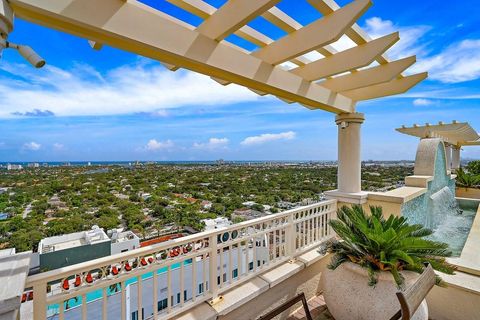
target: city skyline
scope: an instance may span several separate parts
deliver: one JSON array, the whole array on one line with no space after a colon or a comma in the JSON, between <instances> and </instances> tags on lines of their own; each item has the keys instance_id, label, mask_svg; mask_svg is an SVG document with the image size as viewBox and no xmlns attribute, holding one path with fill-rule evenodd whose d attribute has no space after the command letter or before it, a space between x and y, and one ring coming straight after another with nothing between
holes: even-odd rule
<instances>
[{"instance_id":1,"label":"city skyline","mask_svg":"<svg viewBox=\"0 0 480 320\"><path fill-rule=\"evenodd\" d=\"M47 60L47 67L39 70L31 68L13 51L5 51L0 64L0 125L3 133L0 137L0 162L27 161L115 161L144 160L160 161L197 160L335 160L337 156L336 126L332 114L320 110L312 111L297 104L290 105L270 96L260 97L247 89L233 85L224 87L205 76L182 70L172 73L156 62L108 47L93 51L85 40L18 20L11 41L29 44ZM480 82L480 32L475 27L480 17L464 15L464 7L474 6L474 1L464 0L454 4L429 1L414 4L417 10L399 10L405 6L405 1L378 2L358 21L374 38L400 29L401 41L390 52L391 59L416 54L418 62L409 72L429 71L431 77L405 95L359 103L357 110L366 114L363 130L362 158L380 160L414 159L417 139L399 134L393 130L404 124L467 121L479 131L480 125L477 108L480 98L477 88ZM165 11L174 10L195 26L199 19L185 13L180 13L165 1L143 1ZM305 24L318 17L313 10L298 10L309 14L293 17ZM464 158L480 158L480 149L472 147L461 153ZM303 1L282 1L280 8L290 11L293 5L308 5ZM229 40L250 49L249 44L232 36ZM340 50L349 46L344 39L335 44ZM270 36L277 39L282 35L272 28ZM207 1L217 6L223 1ZM253 26L263 21L252 21ZM349 1L340 1L341 6Z\"/></svg>"}]
</instances>

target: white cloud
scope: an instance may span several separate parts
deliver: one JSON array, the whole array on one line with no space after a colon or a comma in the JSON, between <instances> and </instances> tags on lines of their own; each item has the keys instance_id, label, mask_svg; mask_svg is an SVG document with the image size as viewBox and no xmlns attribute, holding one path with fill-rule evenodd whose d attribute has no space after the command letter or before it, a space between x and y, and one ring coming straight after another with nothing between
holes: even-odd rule
<instances>
[{"instance_id":1,"label":"white cloud","mask_svg":"<svg viewBox=\"0 0 480 320\"><path fill-rule=\"evenodd\" d=\"M156 139L153 139L149 140L144 149L148 151L157 151L170 149L174 147L174 143L170 140L162 141L157 141Z\"/></svg>"},{"instance_id":2,"label":"white cloud","mask_svg":"<svg viewBox=\"0 0 480 320\"><path fill-rule=\"evenodd\" d=\"M257 145L272 141L279 140L291 140L295 138L296 134L296 133L292 131L287 131L289 132L284 132L276 134L268 133L255 136L248 137L241 142L241 145L249 146L250 145Z\"/></svg>"},{"instance_id":3,"label":"white cloud","mask_svg":"<svg viewBox=\"0 0 480 320\"><path fill-rule=\"evenodd\" d=\"M197 149L207 149L209 150L221 148L226 148L229 142L229 138L210 138L208 142L206 143L195 143L194 142L193 147Z\"/></svg>"},{"instance_id":4,"label":"white cloud","mask_svg":"<svg viewBox=\"0 0 480 320\"><path fill-rule=\"evenodd\" d=\"M37 143L32 141L33 142L25 143L22 148L22 149L27 150L33 151L37 151L41 148L41 144Z\"/></svg>"},{"instance_id":5,"label":"white cloud","mask_svg":"<svg viewBox=\"0 0 480 320\"><path fill-rule=\"evenodd\" d=\"M53 149L56 151L60 151L64 149L66 147L62 144L58 143L54 143L53 145Z\"/></svg>"},{"instance_id":6,"label":"white cloud","mask_svg":"<svg viewBox=\"0 0 480 320\"><path fill-rule=\"evenodd\" d=\"M400 35L400 40L391 48L387 52L387 56L396 59L413 55L424 55L427 53L428 43L419 41L431 28L430 26L422 25L409 26L407 27L395 25L391 20L384 20L379 17L373 17L366 20L365 31L374 39L381 37L394 32L399 31Z\"/></svg>"},{"instance_id":7,"label":"white cloud","mask_svg":"<svg viewBox=\"0 0 480 320\"><path fill-rule=\"evenodd\" d=\"M181 70L174 73L167 70L155 63L141 63L134 65L125 65L101 74L89 65L76 65L73 69L65 70L52 66L47 66L39 70L23 64L9 64L4 62L0 65L0 69L15 75L15 79L8 77L0 77L0 117L11 117L15 114L24 114L34 109L45 109L58 116L106 115L136 113L152 113L158 116L165 116L168 109L194 105L213 106L252 101L264 99L247 89L233 84L225 87L212 80L208 77L197 73Z\"/></svg>"},{"instance_id":8,"label":"white cloud","mask_svg":"<svg viewBox=\"0 0 480 320\"><path fill-rule=\"evenodd\" d=\"M480 78L480 39L467 39L460 42L452 44L438 54L423 58L419 62L413 69L414 70L421 69L429 71L429 78L435 80L445 83L456 83L473 80Z\"/></svg>"},{"instance_id":9,"label":"white cloud","mask_svg":"<svg viewBox=\"0 0 480 320\"><path fill-rule=\"evenodd\" d=\"M427 32L431 30L430 26L421 25L409 26L406 27L394 25L391 21L382 19L378 17L374 17L366 20L366 25L365 29L374 39L396 31L400 31L400 39L392 48L387 51L387 55L393 59L397 59L406 56L417 55L418 62L406 71L406 74L410 74L428 71L430 80L435 80L445 83L456 83L473 80L480 78L480 39L465 39L459 42L454 43L440 51L439 53L432 54L429 48L431 43L424 38Z\"/></svg>"},{"instance_id":10,"label":"white cloud","mask_svg":"<svg viewBox=\"0 0 480 320\"><path fill-rule=\"evenodd\" d=\"M427 106L433 104L433 101L426 99L422 98L418 98L413 101L413 105L416 106Z\"/></svg>"}]
</instances>

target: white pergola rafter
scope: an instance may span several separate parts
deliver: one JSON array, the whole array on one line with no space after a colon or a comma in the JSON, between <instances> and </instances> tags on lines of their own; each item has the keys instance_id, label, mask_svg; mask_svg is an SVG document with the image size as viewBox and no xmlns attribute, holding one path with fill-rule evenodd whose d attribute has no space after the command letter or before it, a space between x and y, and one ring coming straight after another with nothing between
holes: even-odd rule
<instances>
[{"instance_id":1,"label":"white pergola rafter","mask_svg":"<svg viewBox=\"0 0 480 320\"><path fill-rule=\"evenodd\" d=\"M355 22L371 5L371 0L355 0L340 8L333 0L308 0L313 10L317 10L324 16L304 26L275 6L280 0L260 0L256 1L230 0L217 8L201 0L166 0L172 4L197 16L204 20L196 27L181 19L134 0L0 0L13 9L16 17L86 38L94 49L100 50L105 44L158 60L171 71L183 68L207 75L223 85L234 83L244 86L261 95L271 94L289 103L299 103L310 109L321 109L336 113L354 113L356 102L405 92L427 77L425 73L404 77L401 73L415 62L415 56L391 62L384 53L399 39L398 32L373 40ZM247 24L260 16L287 34L274 40L261 30ZM343 36L350 38L356 46L340 52L331 45ZM257 49L250 51L227 39L232 33L255 45ZM289 70L284 67L283 62L290 62L298 66ZM303 56L310 52L316 52L317 59ZM374 60L380 64L366 69Z\"/></svg>"}]
</instances>

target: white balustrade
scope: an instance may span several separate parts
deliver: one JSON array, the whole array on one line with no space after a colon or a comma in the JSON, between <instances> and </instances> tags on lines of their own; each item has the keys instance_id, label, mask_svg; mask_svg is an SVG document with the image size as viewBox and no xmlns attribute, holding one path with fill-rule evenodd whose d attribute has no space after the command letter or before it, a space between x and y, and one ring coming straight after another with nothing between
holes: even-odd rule
<instances>
[{"instance_id":1,"label":"white balustrade","mask_svg":"<svg viewBox=\"0 0 480 320\"><path fill-rule=\"evenodd\" d=\"M125 320L154 319L168 319L194 306L217 297L225 291L305 252L335 235L327 222L336 216L336 200L328 200L311 205L290 210L233 225L229 227L196 234L155 245L78 264L34 275L27 278L26 289L34 291L33 312L35 320L54 319L120 319Z\"/></svg>"}]
</instances>

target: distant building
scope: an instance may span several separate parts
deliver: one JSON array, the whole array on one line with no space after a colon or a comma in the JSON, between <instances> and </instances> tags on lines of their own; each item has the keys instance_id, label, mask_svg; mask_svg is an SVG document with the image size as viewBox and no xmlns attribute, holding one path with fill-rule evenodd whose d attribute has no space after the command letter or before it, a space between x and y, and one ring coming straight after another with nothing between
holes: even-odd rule
<instances>
[{"instance_id":1,"label":"distant building","mask_svg":"<svg viewBox=\"0 0 480 320\"><path fill-rule=\"evenodd\" d=\"M103 230L97 226L93 226L92 230L68 234L46 238L41 240L38 246L40 265L40 270L51 270L107 256L111 255L111 240Z\"/></svg>"},{"instance_id":2,"label":"distant building","mask_svg":"<svg viewBox=\"0 0 480 320\"><path fill-rule=\"evenodd\" d=\"M228 218L222 217L218 217L214 219L205 219L201 220L205 225L204 231L214 230L217 229L230 226L232 223Z\"/></svg>"},{"instance_id":3,"label":"distant building","mask_svg":"<svg viewBox=\"0 0 480 320\"><path fill-rule=\"evenodd\" d=\"M0 194L6 193L8 190L8 188L6 187L1 187L0 190Z\"/></svg>"},{"instance_id":4,"label":"distant building","mask_svg":"<svg viewBox=\"0 0 480 320\"><path fill-rule=\"evenodd\" d=\"M124 231L122 232L116 229L111 230L107 231L107 235L111 238L111 255L116 254L140 248L140 238L131 231Z\"/></svg>"},{"instance_id":5,"label":"distant building","mask_svg":"<svg viewBox=\"0 0 480 320\"><path fill-rule=\"evenodd\" d=\"M9 218L9 214L7 213L0 213L0 220L5 220Z\"/></svg>"},{"instance_id":6,"label":"distant building","mask_svg":"<svg viewBox=\"0 0 480 320\"><path fill-rule=\"evenodd\" d=\"M97 226L93 226L91 230L46 238L41 240L38 247L40 270L51 270L107 256L140 248L140 240L133 232L114 229L105 233L103 229Z\"/></svg>"},{"instance_id":7,"label":"distant building","mask_svg":"<svg viewBox=\"0 0 480 320\"><path fill-rule=\"evenodd\" d=\"M7 170L22 170L23 168L23 166L18 164L7 164Z\"/></svg>"},{"instance_id":8,"label":"distant building","mask_svg":"<svg viewBox=\"0 0 480 320\"><path fill-rule=\"evenodd\" d=\"M40 164L38 163L31 163L27 164L27 167L30 168L39 168L40 166Z\"/></svg>"},{"instance_id":9,"label":"distant building","mask_svg":"<svg viewBox=\"0 0 480 320\"><path fill-rule=\"evenodd\" d=\"M239 219L246 220L250 220L268 215L265 213L251 209L242 208L244 209L239 209L235 210L232 214L232 219L241 218Z\"/></svg>"}]
</instances>

